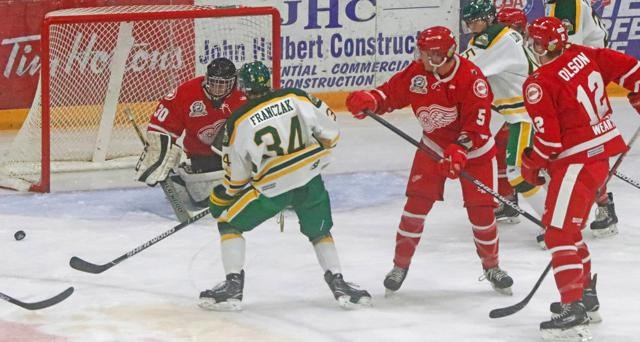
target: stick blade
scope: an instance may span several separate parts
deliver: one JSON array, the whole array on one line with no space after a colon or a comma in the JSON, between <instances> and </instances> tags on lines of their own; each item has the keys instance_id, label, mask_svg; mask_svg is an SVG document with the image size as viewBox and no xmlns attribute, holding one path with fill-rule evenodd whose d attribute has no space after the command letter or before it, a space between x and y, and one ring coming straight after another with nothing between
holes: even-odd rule
<instances>
[{"instance_id":1,"label":"stick blade","mask_svg":"<svg viewBox=\"0 0 640 342\"><path fill-rule=\"evenodd\" d=\"M88 273L98 274L103 272L110 268L112 264L99 265L88 262L80 258L74 256L70 259L69 266L77 270Z\"/></svg>"},{"instance_id":2,"label":"stick blade","mask_svg":"<svg viewBox=\"0 0 640 342\"><path fill-rule=\"evenodd\" d=\"M30 310L38 310L50 307L57 304L61 302L73 294L74 290L74 287L69 287L64 291L57 295L51 298L38 302L31 303L27 303L15 300L11 302L25 309Z\"/></svg>"},{"instance_id":3,"label":"stick blade","mask_svg":"<svg viewBox=\"0 0 640 342\"><path fill-rule=\"evenodd\" d=\"M521 310L521 309L525 306L520 303L514 305L502 308L495 309L490 311L489 316L489 317L493 319L505 317L513 314Z\"/></svg>"}]
</instances>

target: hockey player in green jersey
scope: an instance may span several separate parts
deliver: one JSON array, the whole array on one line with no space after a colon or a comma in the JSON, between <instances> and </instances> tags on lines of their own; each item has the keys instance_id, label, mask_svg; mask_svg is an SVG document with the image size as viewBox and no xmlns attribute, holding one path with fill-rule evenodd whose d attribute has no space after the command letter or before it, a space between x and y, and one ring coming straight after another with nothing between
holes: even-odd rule
<instances>
[{"instance_id":1,"label":"hockey player in green jersey","mask_svg":"<svg viewBox=\"0 0 640 342\"><path fill-rule=\"evenodd\" d=\"M288 207L292 207L298 217L301 231L311 242L324 273L324 279L341 307L350 307L370 303L371 297L367 291L359 289L343 279L339 259L330 230L333 226L329 196L320 174L321 170L328 165L331 152L339 138L339 131L334 112L321 101L301 90L292 88L272 90L269 69L261 62L252 62L242 66L238 74L239 85L247 94L248 102L233 113L226 123L222 149L225 174L223 184L216 186L210 197L211 214L217 219L221 240L221 251L226 280L212 289L200 293L200 306L205 309L218 310L240 310L243 294L245 246L244 234Z\"/></svg>"},{"instance_id":2,"label":"hockey player in green jersey","mask_svg":"<svg viewBox=\"0 0 640 342\"><path fill-rule=\"evenodd\" d=\"M506 150L507 177L511 186L524 198L537 213L540 218L544 212L544 203L546 196L545 188L527 183L523 178L520 171L522 151L532 143L533 127L525 109L522 94L522 85L535 66L528 57L524 47L522 35L514 30L496 21L496 9L491 0L474 0L463 8L463 19L466 25L473 34L467 50L462 54L480 68L487 78L494 95L493 109L501 114L509 127L509 137ZM545 242L540 232L538 241L541 245ZM501 216L499 211L496 216Z\"/></svg>"}]
</instances>

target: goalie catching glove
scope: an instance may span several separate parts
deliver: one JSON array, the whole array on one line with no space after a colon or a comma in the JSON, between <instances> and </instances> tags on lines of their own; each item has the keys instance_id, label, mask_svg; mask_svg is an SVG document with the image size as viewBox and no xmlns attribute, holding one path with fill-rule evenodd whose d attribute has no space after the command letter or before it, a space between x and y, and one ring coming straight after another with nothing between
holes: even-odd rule
<instances>
[{"instance_id":1,"label":"goalie catching glove","mask_svg":"<svg viewBox=\"0 0 640 342\"><path fill-rule=\"evenodd\" d=\"M174 143L169 135L156 132L147 132L147 143L136 165L136 179L150 186L155 186L157 183L165 180L172 169L178 165L182 151L180 147Z\"/></svg>"}]
</instances>

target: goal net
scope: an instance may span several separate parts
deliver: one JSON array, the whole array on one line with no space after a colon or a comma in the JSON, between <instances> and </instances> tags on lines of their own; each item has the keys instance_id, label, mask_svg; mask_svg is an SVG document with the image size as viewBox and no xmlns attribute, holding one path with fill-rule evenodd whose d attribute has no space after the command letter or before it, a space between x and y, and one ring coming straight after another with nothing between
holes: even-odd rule
<instances>
[{"instance_id":1,"label":"goal net","mask_svg":"<svg viewBox=\"0 0 640 342\"><path fill-rule=\"evenodd\" d=\"M133 167L142 149L142 145L126 113L133 113L135 122L144 129L159 100L183 82L205 73L207 64L216 57L228 57L239 67L244 63L259 60L272 68L273 87L278 87L280 82L280 18L276 9L269 7L219 7L180 5L153 5L149 6L122 6L70 9L51 12L45 16L41 38L42 56L41 80L32 106L26 119L9 149L0 159L0 186L26 191L49 192L51 172L98 170Z\"/></svg>"}]
</instances>

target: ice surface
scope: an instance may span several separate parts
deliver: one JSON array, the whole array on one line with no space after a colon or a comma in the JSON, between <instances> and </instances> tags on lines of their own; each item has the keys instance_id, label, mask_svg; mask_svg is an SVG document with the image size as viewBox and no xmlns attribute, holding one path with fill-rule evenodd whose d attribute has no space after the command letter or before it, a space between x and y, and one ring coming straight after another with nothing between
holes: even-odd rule
<instances>
[{"instance_id":1,"label":"ice surface","mask_svg":"<svg viewBox=\"0 0 640 342\"><path fill-rule=\"evenodd\" d=\"M130 171L108 181L110 190L60 191L86 187L101 188L109 175L57 178L52 195L0 193L0 291L26 301L37 301L49 297L72 285L77 288L73 296L55 307L32 313L0 300L0 341L386 341L539 341L538 324L549 317L548 304L559 298L550 275L525 310L507 318L492 320L487 317L491 309L512 304L524 298L551 257L533 242L537 228L529 222L500 227L502 265L515 279L513 298L494 293L487 282L476 281L481 272L457 181L446 184L446 202L437 204L427 219L425 231L405 284L393 298L384 298L382 280L392 265L395 232L404 202L404 186L414 148L372 120L356 121L342 115L343 138L325 180L331 194L335 225L333 231L346 279L367 288L373 295L373 307L355 311L341 311L323 280L311 246L298 231L296 217L287 212L285 231L281 234L274 218L246 235L247 257L244 311L237 313L205 312L196 306L198 293L223 279L215 222L208 217L99 275L81 273L67 266L71 255L102 264L128 251L177 224L160 188L145 188L132 182ZM615 178L610 184L620 221L620 234L612 239L595 240L587 230L585 240L592 249L594 271L599 273L599 293L604 323L591 327L596 341L636 341L640 335L637 285L640 281L640 225L637 207L640 191ZM615 120L627 138L639 125L638 117L623 100L615 100ZM639 142L619 169L625 174L640 180ZM414 118L406 114L391 114L387 118L416 137L420 133ZM13 233L23 229L27 235L23 241L14 241Z\"/></svg>"}]
</instances>

